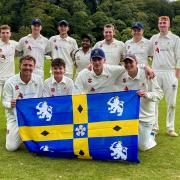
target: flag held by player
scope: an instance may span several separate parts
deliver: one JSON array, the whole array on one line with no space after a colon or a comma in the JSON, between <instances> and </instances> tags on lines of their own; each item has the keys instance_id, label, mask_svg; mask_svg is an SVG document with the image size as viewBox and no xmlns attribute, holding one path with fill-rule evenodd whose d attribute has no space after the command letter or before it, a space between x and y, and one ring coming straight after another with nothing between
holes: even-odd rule
<instances>
[{"instance_id":1,"label":"flag held by player","mask_svg":"<svg viewBox=\"0 0 180 180\"><path fill-rule=\"evenodd\" d=\"M126 92L107 93L83 95L63 96L55 97L18 100L16 109L20 135L29 152L35 152L41 155L53 157L78 158L85 159L116 160L120 160L132 162L139 162L138 157L138 124L140 100L139 96L136 95L136 91L130 91Z\"/></svg>"}]
</instances>

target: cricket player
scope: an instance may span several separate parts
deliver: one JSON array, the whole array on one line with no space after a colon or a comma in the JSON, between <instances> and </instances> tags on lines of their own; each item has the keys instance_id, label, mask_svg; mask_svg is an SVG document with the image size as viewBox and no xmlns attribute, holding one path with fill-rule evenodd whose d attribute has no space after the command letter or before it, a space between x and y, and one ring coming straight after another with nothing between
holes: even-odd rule
<instances>
[{"instance_id":1,"label":"cricket player","mask_svg":"<svg viewBox=\"0 0 180 180\"><path fill-rule=\"evenodd\" d=\"M35 61L34 57L28 55L23 57L20 60L20 64L19 69L20 67L20 73L13 76L8 79L5 83L3 91L3 104L6 110L7 124L6 145L6 149L9 151L13 151L17 150L22 142L20 137L19 135L17 121L15 120L14 109L16 106L16 100L18 99L35 98L42 97L43 84L42 79L41 77L34 74L33 71L34 70L36 61Z\"/></svg>"},{"instance_id":2,"label":"cricket player","mask_svg":"<svg viewBox=\"0 0 180 180\"><path fill-rule=\"evenodd\" d=\"M74 59L76 67L76 75L82 70L85 68L87 68L90 62L90 58L91 48L92 39L90 35L88 34L83 34L81 37L82 41L81 43L82 47L80 48L76 51L75 51L74 55Z\"/></svg>"},{"instance_id":3,"label":"cricket player","mask_svg":"<svg viewBox=\"0 0 180 180\"><path fill-rule=\"evenodd\" d=\"M125 44L126 54L134 54L139 62L137 63L141 64L145 64L148 65L148 57L152 56L152 54L150 48L150 41L147 39L143 37L144 30L144 26L143 23L139 22L134 22L132 25L132 39L126 41Z\"/></svg>"},{"instance_id":4,"label":"cricket player","mask_svg":"<svg viewBox=\"0 0 180 180\"><path fill-rule=\"evenodd\" d=\"M179 135L175 131L174 123L175 121L176 98L177 94L178 84L178 80L180 77L180 38L171 32L169 31L170 25L170 20L168 16L160 16L158 22L159 33L155 35L152 36L150 40L151 42L153 53L153 60L152 67L156 74L158 82L161 88L163 89L167 106L167 111L166 122L167 134L172 137L176 137ZM158 104L157 102L156 111L156 119L154 127L154 131L158 131L159 130L158 121Z\"/></svg>"},{"instance_id":5,"label":"cricket player","mask_svg":"<svg viewBox=\"0 0 180 180\"><path fill-rule=\"evenodd\" d=\"M44 83L43 96L46 97L57 96L68 95L72 95L72 91L74 86L73 80L69 78L64 75L65 73L65 68L66 66L64 60L60 59L61 58L56 58L51 62L51 66L52 74L53 74L50 78L46 79Z\"/></svg>"},{"instance_id":6,"label":"cricket player","mask_svg":"<svg viewBox=\"0 0 180 180\"><path fill-rule=\"evenodd\" d=\"M91 58L90 63L91 61L93 68L91 72L89 69L85 69L80 72L77 77L75 83L75 87L73 93L82 94L95 93L112 92L116 90L116 87L115 82L125 71L124 67L122 67L118 65L111 65L104 63L106 62L105 55L104 51L100 48L96 48L91 51ZM147 67L142 67L145 68L148 73L152 75L152 74L151 70Z\"/></svg>"},{"instance_id":7,"label":"cricket player","mask_svg":"<svg viewBox=\"0 0 180 180\"><path fill-rule=\"evenodd\" d=\"M159 86L156 77L152 78L154 79L149 79L146 77L145 70L140 68L137 66L138 62L135 55L129 54L128 53L125 57L124 62L124 66L126 70L124 74L120 76L116 83L117 83L118 91L129 90L137 90L137 95L141 96L140 103L140 116L139 121L140 119L139 128L139 134L138 138L139 142L139 149L143 151L153 148L156 144L155 140L155 136L153 136L152 131L155 118L155 102L162 99L163 95L163 92Z\"/></svg>"},{"instance_id":8,"label":"cricket player","mask_svg":"<svg viewBox=\"0 0 180 180\"><path fill-rule=\"evenodd\" d=\"M94 48L102 48L105 53L106 57L106 63L112 65L119 65L121 60L123 57L125 53L125 46L123 42L118 40L114 38L115 34L115 29L113 25L111 24L106 24L104 27L103 33L104 37L104 40L100 41L95 44Z\"/></svg>"},{"instance_id":9,"label":"cricket player","mask_svg":"<svg viewBox=\"0 0 180 180\"><path fill-rule=\"evenodd\" d=\"M2 91L4 84L7 79L15 74L15 64L14 59L15 53L15 49L17 45L17 42L13 40L10 40L11 34L11 27L7 25L4 25L0 26L0 38L1 36L0 43L0 98L1 100Z\"/></svg>"},{"instance_id":10,"label":"cricket player","mask_svg":"<svg viewBox=\"0 0 180 180\"><path fill-rule=\"evenodd\" d=\"M16 50L20 52L22 51L24 56L26 55L30 55L34 57L36 60L36 65L33 73L34 73L37 75L41 76L42 79L44 79L44 64L45 54L49 52L49 43L47 38L46 38L42 35L40 33L42 29L42 23L40 19L33 19L32 22L31 27L32 33L20 39L17 48L16 46Z\"/></svg>"},{"instance_id":11,"label":"cricket player","mask_svg":"<svg viewBox=\"0 0 180 180\"><path fill-rule=\"evenodd\" d=\"M73 79L73 69L74 65L72 57L73 56L73 52L77 50L78 48L76 40L69 36L68 35L69 28L69 24L66 20L62 20L58 23L58 27L59 35L53 36L49 39L50 44L50 48L52 59L60 58L64 60L66 64L66 73L65 75L70 78Z\"/></svg>"}]
</instances>

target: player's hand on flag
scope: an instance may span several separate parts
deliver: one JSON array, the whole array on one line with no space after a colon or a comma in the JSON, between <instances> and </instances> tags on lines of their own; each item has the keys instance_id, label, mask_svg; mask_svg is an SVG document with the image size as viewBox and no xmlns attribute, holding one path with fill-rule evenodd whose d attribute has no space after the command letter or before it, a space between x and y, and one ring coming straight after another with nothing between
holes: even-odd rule
<instances>
[{"instance_id":1,"label":"player's hand on flag","mask_svg":"<svg viewBox=\"0 0 180 180\"><path fill-rule=\"evenodd\" d=\"M11 101L11 106L13 109L16 105L16 100L14 99L12 100Z\"/></svg>"},{"instance_id":2,"label":"player's hand on flag","mask_svg":"<svg viewBox=\"0 0 180 180\"><path fill-rule=\"evenodd\" d=\"M143 90L138 90L137 93L140 97L146 97L146 92Z\"/></svg>"}]
</instances>

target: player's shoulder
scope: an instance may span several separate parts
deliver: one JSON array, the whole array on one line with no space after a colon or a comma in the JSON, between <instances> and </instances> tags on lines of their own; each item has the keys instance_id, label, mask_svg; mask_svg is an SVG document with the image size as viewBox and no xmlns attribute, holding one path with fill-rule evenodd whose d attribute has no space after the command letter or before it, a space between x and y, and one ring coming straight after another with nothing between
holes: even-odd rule
<instances>
[{"instance_id":1,"label":"player's shoulder","mask_svg":"<svg viewBox=\"0 0 180 180\"><path fill-rule=\"evenodd\" d=\"M53 35L55 36L51 36L49 39L49 41L54 41L52 40L58 39L59 35Z\"/></svg>"},{"instance_id":2,"label":"player's shoulder","mask_svg":"<svg viewBox=\"0 0 180 180\"><path fill-rule=\"evenodd\" d=\"M6 80L5 84L16 84L18 79L21 77L19 76L21 75L17 74L12 76Z\"/></svg>"},{"instance_id":3,"label":"player's shoulder","mask_svg":"<svg viewBox=\"0 0 180 180\"><path fill-rule=\"evenodd\" d=\"M78 73L78 77L82 77L82 78L88 75L92 74L92 71L91 71L86 68L82 70Z\"/></svg>"},{"instance_id":4,"label":"player's shoulder","mask_svg":"<svg viewBox=\"0 0 180 180\"><path fill-rule=\"evenodd\" d=\"M124 45L124 42L121 41L116 39L113 39L113 42L118 45Z\"/></svg>"},{"instance_id":5,"label":"player's shoulder","mask_svg":"<svg viewBox=\"0 0 180 180\"><path fill-rule=\"evenodd\" d=\"M73 84L73 80L70 78L64 75L63 77L66 84Z\"/></svg>"},{"instance_id":6,"label":"player's shoulder","mask_svg":"<svg viewBox=\"0 0 180 180\"><path fill-rule=\"evenodd\" d=\"M68 36L67 38L69 42L76 43L76 40L72 37Z\"/></svg>"},{"instance_id":7,"label":"player's shoulder","mask_svg":"<svg viewBox=\"0 0 180 180\"><path fill-rule=\"evenodd\" d=\"M31 34L29 34L21 38L20 39L19 41L23 41L31 38Z\"/></svg>"}]
</instances>

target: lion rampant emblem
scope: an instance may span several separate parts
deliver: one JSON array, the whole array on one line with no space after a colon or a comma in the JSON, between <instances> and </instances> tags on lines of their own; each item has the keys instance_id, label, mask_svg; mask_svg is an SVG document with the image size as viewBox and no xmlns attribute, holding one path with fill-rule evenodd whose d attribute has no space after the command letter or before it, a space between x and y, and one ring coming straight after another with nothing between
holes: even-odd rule
<instances>
[{"instance_id":1,"label":"lion rampant emblem","mask_svg":"<svg viewBox=\"0 0 180 180\"><path fill-rule=\"evenodd\" d=\"M55 151L50 150L48 145L44 145L46 146L41 146L40 149L40 151L49 152L53 152Z\"/></svg>"},{"instance_id":2,"label":"lion rampant emblem","mask_svg":"<svg viewBox=\"0 0 180 180\"><path fill-rule=\"evenodd\" d=\"M124 101L120 101L118 96L114 97L113 97L106 103L111 107L108 107L108 109L110 112L111 113L117 113L117 116L121 116L123 112L124 105Z\"/></svg>"},{"instance_id":3,"label":"lion rampant emblem","mask_svg":"<svg viewBox=\"0 0 180 180\"><path fill-rule=\"evenodd\" d=\"M122 142L120 141L116 142L115 142L110 146L110 150L113 151L111 154L112 157L117 160L117 159L126 160L127 158L127 152L128 148L127 147L123 147L122 144Z\"/></svg>"},{"instance_id":4,"label":"lion rampant emblem","mask_svg":"<svg viewBox=\"0 0 180 180\"><path fill-rule=\"evenodd\" d=\"M37 113L37 114L40 119L44 119L45 117L46 121L50 121L52 117L52 107L50 106L48 106L47 102L40 102L36 107L37 110L39 110Z\"/></svg>"}]
</instances>

